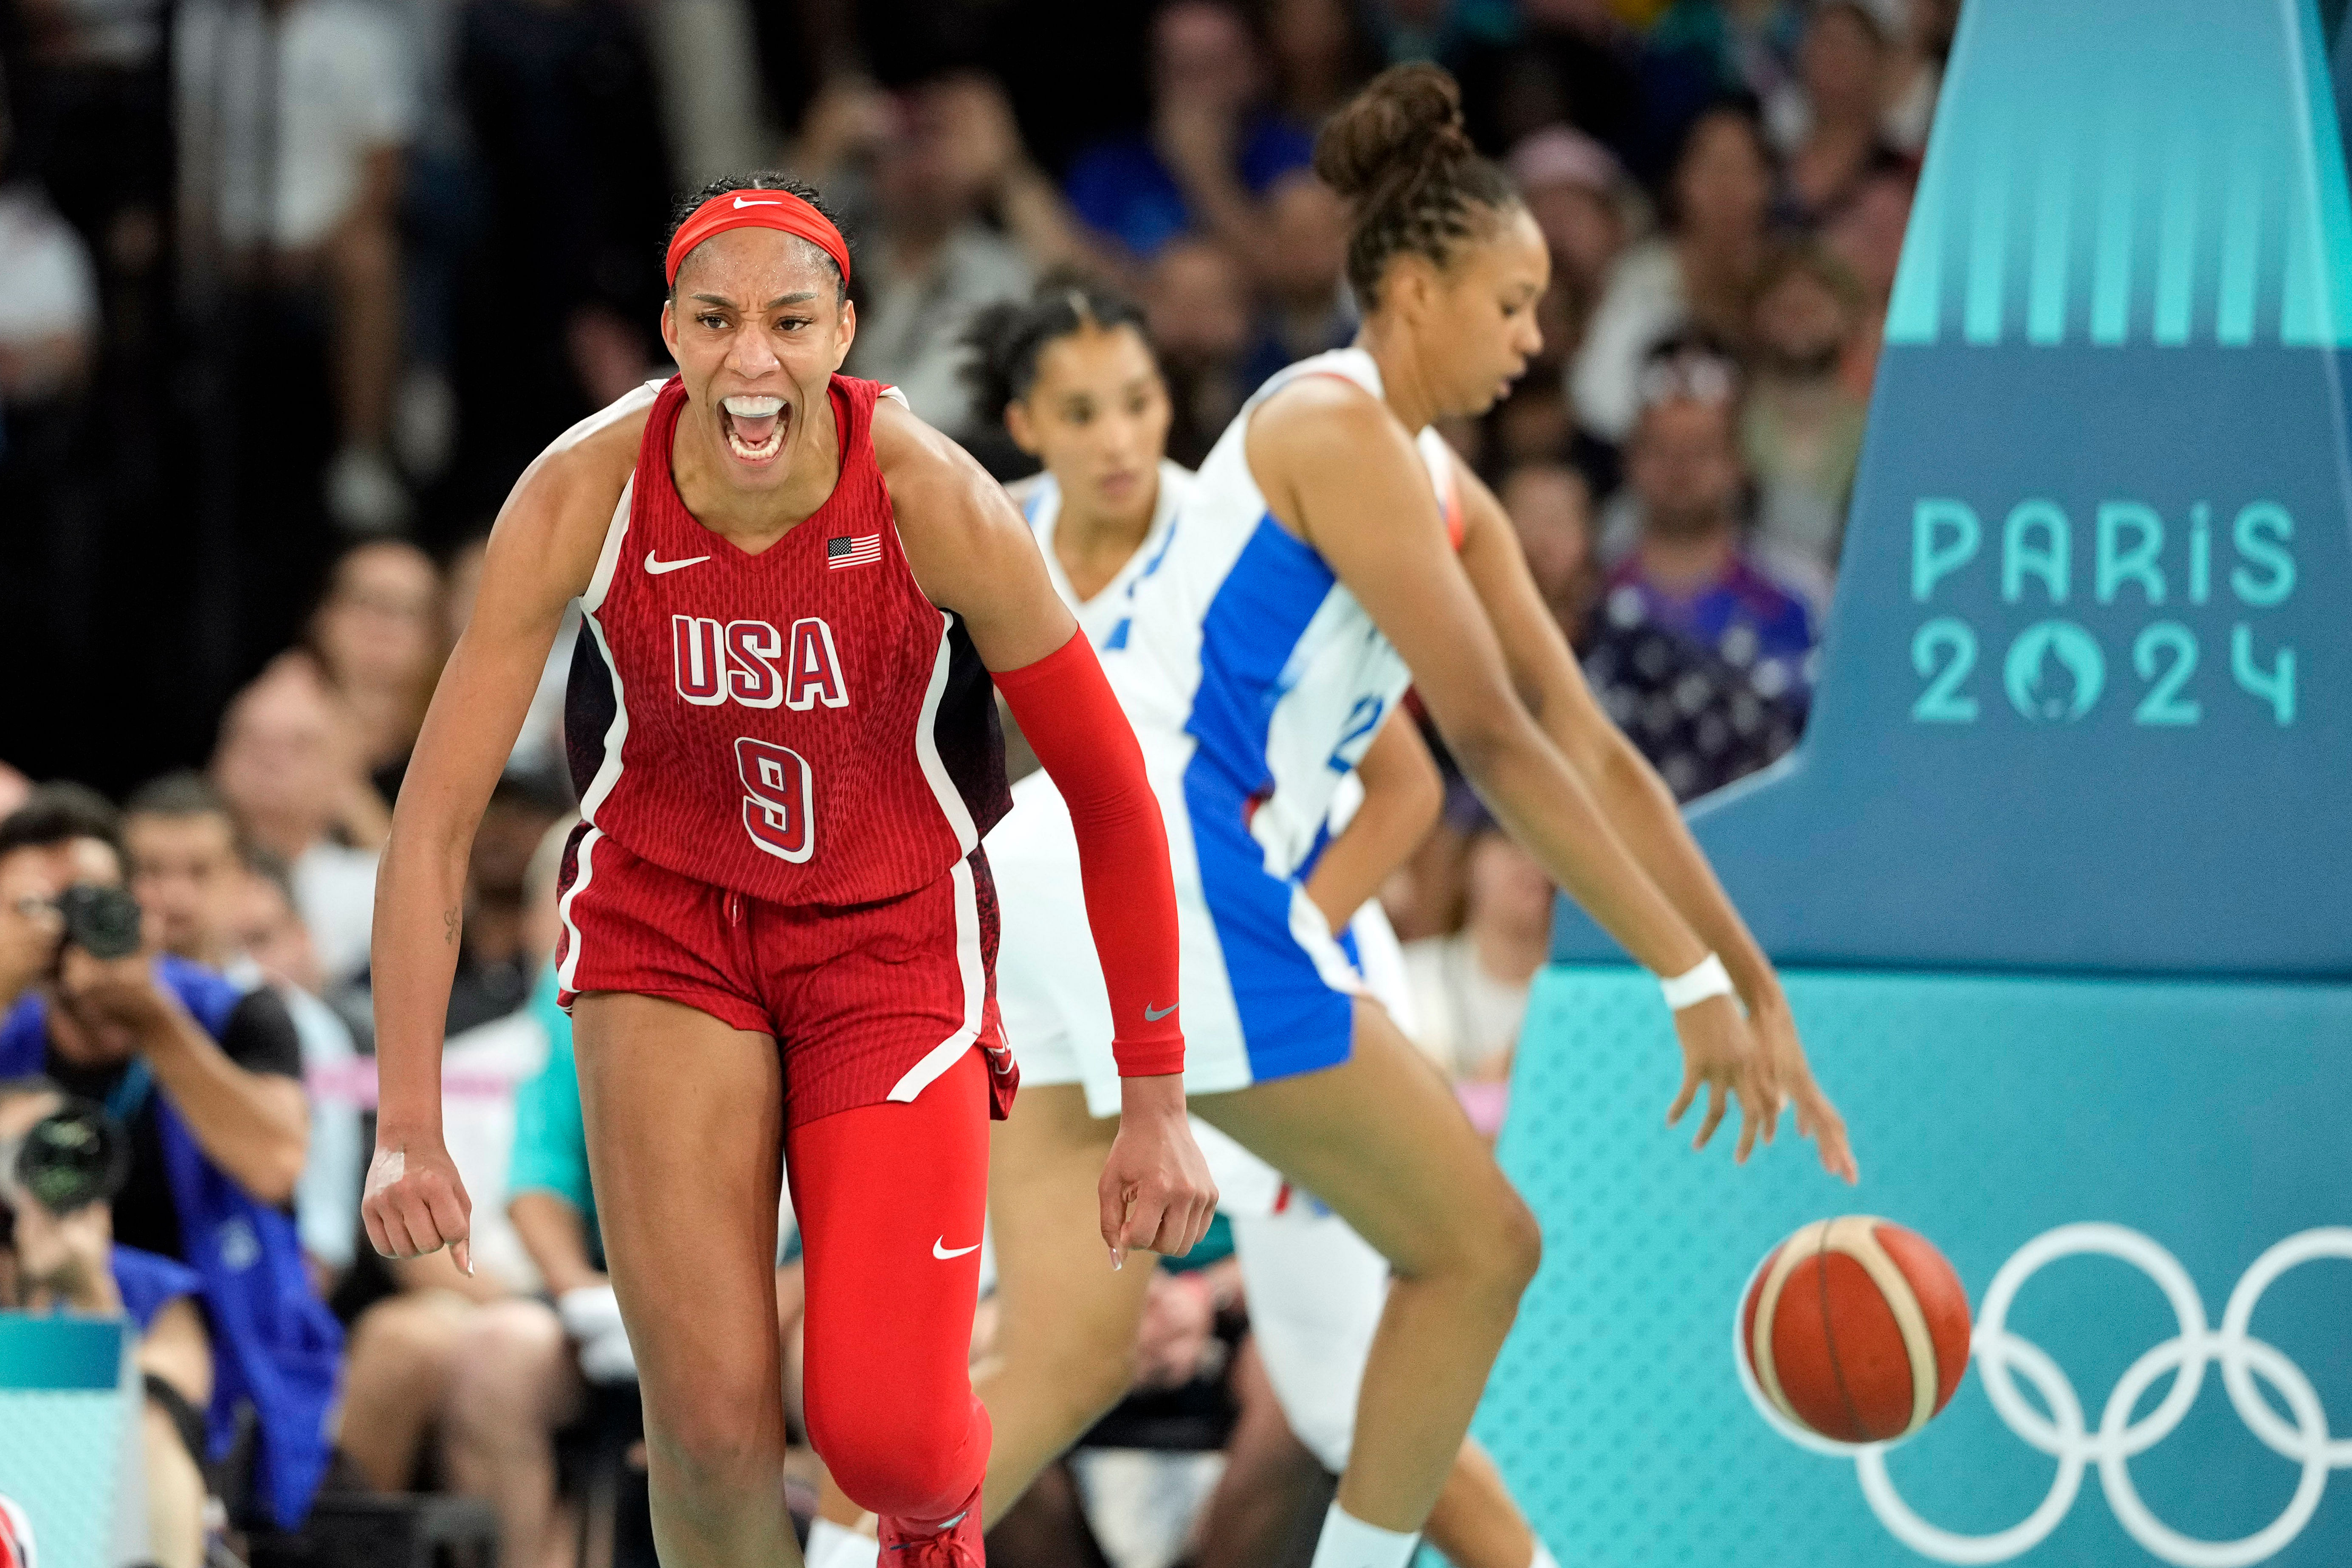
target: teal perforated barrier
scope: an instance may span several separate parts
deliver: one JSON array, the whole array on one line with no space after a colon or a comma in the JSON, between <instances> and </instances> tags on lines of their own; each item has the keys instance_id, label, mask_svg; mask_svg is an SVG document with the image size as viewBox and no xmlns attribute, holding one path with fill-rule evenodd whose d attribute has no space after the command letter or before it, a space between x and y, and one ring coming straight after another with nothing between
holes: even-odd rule
<instances>
[{"instance_id":1,"label":"teal perforated barrier","mask_svg":"<svg viewBox=\"0 0 2352 1568\"><path fill-rule=\"evenodd\" d=\"M136 1426L127 1416L136 1405L136 1375L127 1351L128 1324L120 1321L32 1316L0 1311L0 1492L24 1509L32 1525L40 1568L112 1568L136 1560L145 1535L136 1497L126 1492L125 1480L135 1474Z\"/></svg>"}]
</instances>

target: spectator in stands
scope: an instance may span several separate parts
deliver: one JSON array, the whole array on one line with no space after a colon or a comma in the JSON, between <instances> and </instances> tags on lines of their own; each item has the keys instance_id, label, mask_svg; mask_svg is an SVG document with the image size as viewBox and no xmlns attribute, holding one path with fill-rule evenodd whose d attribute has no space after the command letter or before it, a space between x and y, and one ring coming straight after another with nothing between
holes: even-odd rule
<instances>
[{"instance_id":1,"label":"spectator in stands","mask_svg":"<svg viewBox=\"0 0 2352 1568\"><path fill-rule=\"evenodd\" d=\"M1769 260L1759 278L1751 334L1751 380L1743 405L1740 436L1743 454L1758 485L1757 542L1767 557L1797 559L1824 580L1833 574L1862 442L1867 405L1843 381L1843 366L1856 337L1864 306L1861 285L1841 262L1816 243L1785 247Z\"/></svg>"},{"instance_id":2,"label":"spectator in stands","mask_svg":"<svg viewBox=\"0 0 2352 1568\"><path fill-rule=\"evenodd\" d=\"M24 433L15 428L37 409L58 403L85 379L95 353L100 322L97 278L88 246L51 204L42 187L10 162L12 131L6 82L0 78L0 413L11 427L15 444L22 444Z\"/></svg>"},{"instance_id":3,"label":"spectator in stands","mask_svg":"<svg viewBox=\"0 0 2352 1568\"><path fill-rule=\"evenodd\" d=\"M527 1001L539 969L551 950L552 932L545 947L536 944L527 873L533 855L552 824L569 813L569 800L556 797L541 780L509 773L495 785L474 839L467 867L467 904L445 1029L453 1036L512 1014Z\"/></svg>"},{"instance_id":4,"label":"spectator in stands","mask_svg":"<svg viewBox=\"0 0 2352 1568\"><path fill-rule=\"evenodd\" d=\"M306 643L329 686L341 697L357 727L363 757L378 792L387 801L394 798L435 684L443 654L440 572L430 557L411 543L379 538L353 546L338 559L309 626Z\"/></svg>"},{"instance_id":5,"label":"spectator in stands","mask_svg":"<svg viewBox=\"0 0 2352 1568\"><path fill-rule=\"evenodd\" d=\"M1470 136L1479 146L1508 148L1548 125L1567 121L1606 143L1640 169L1655 165L1649 148L1720 89L1705 68L1676 72L1686 80L1661 94L1663 77L1643 55L1639 41L1608 0L1541 0L1516 7L1515 26L1496 27L1494 13L1447 0L1381 6L1391 26L1391 59L1443 58L1455 68ZM1419 12L1418 26L1405 20L1407 11Z\"/></svg>"},{"instance_id":6,"label":"spectator in stands","mask_svg":"<svg viewBox=\"0 0 2352 1568\"><path fill-rule=\"evenodd\" d=\"M1775 128L1801 118L1798 68L1805 14L1804 0L1674 0L1652 27L1648 47L1654 55L1687 54L1706 63L1717 91L1748 97L1767 110Z\"/></svg>"},{"instance_id":7,"label":"spectator in stands","mask_svg":"<svg viewBox=\"0 0 2352 1568\"><path fill-rule=\"evenodd\" d=\"M1640 411L1639 384L1645 358L1657 341L1693 323L1734 346L1743 341L1755 279L1766 255L1766 225L1773 190L1772 163L1752 106L1731 100L1710 108L1692 124L1675 163L1667 196L1668 233L1628 250L1616 263L1571 373L1570 388L1584 427L1612 443L1625 438Z\"/></svg>"},{"instance_id":8,"label":"spectator in stands","mask_svg":"<svg viewBox=\"0 0 2352 1568\"><path fill-rule=\"evenodd\" d=\"M388 826L388 813L366 776L356 727L308 660L280 660L235 699L225 716L210 774L247 836L291 867L299 911L315 941L331 986L348 980L366 969L372 927L376 851Z\"/></svg>"},{"instance_id":9,"label":"spectator in stands","mask_svg":"<svg viewBox=\"0 0 2352 1568\"><path fill-rule=\"evenodd\" d=\"M1757 669L1740 666L1684 636L1642 619L1640 601L1612 598L1589 624L1581 659L1585 680L1604 709L1660 774L1679 802L1695 800L1775 761L1795 747L1805 713L1798 692L1763 693Z\"/></svg>"},{"instance_id":10,"label":"spectator in stands","mask_svg":"<svg viewBox=\"0 0 2352 1568\"><path fill-rule=\"evenodd\" d=\"M1889 171L1867 179L1822 235L1825 245L1853 274L1862 288L1865 302L1856 339L1846 358L1842 376L1849 391L1866 401L1873 381L1889 302L1907 225L1916 183L1911 172Z\"/></svg>"},{"instance_id":11,"label":"spectator in stands","mask_svg":"<svg viewBox=\"0 0 2352 1568\"><path fill-rule=\"evenodd\" d=\"M1872 173L1906 167L1906 161L1883 140L1884 87L1889 67L1889 50L1878 16L1860 0L1821 0L1807 22L1801 55L1805 130L1788 153L1779 201L1781 219L1796 227L1813 228L1833 217Z\"/></svg>"},{"instance_id":12,"label":"spectator in stands","mask_svg":"<svg viewBox=\"0 0 2352 1568\"><path fill-rule=\"evenodd\" d=\"M1416 1044L1455 1080L1490 1082L1506 1081L1534 975L1548 954L1554 890L1538 864L1505 833L1489 826L1473 836L1468 852L1464 925L1454 935L1424 938L1404 946L1404 961L1419 1025Z\"/></svg>"},{"instance_id":13,"label":"spectator in stands","mask_svg":"<svg viewBox=\"0 0 2352 1568\"><path fill-rule=\"evenodd\" d=\"M1767 697L1804 692L1814 636L1813 612L1805 601L1760 566L1743 540L1748 479L1738 445L1740 372L1719 348L1694 336L1663 343L1643 371L1640 417L1628 446L1627 468L1633 546L1607 580L1607 613L1614 625L1654 625L1712 651L1753 676Z\"/></svg>"},{"instance_id":14,"label":"spectator in stands","mask_svg":"<svg viewBox=\"0 0 2352 1568\"><path fill-rule=\"evenodd\" d=\"M1908 0L1886 78L1885 106L1880 121L1882 139L1895 151L1916 161L1923 153L1957 26L1960 0Z\"/></svg>"},{"instance_id":15,"label":"spectator in stands","mask_svg":"<svg viewBox=\"0 0 2352 1568\"><path fill-rule=\"evenodd\" d=\"M364 1167L359 1106L346 1086L357 1054L350 1030L331 1009L294 979L268 973L242 941L257 879L226 800L203 775L184 771L161 777L133 793L124 808L122 831L131 868L131 886L155 942L166 953L215 969L247 988L269 988L285 1006L299 1040L304 1080L313 1087L308 1154L294 1201L305 1252L329 1274L350 1265L357 1239L359 1190ZM327 1083L343 1089L336 1098L321 1101L314 1088Z\"/></svg>"},{"instance_id":16,"label":"spectator in stands","mask_svg":"<svg viewBox=\"0 0 2352 1568\"><path fill-rule=\"evenodd\" d=\"M1343 0L1272 0L1264 9L1265 41L1277 111L1289 124L1315 128L1386 63L1381 41L1370 26L1367 8Z\"/></svg>"},{"instance_id":17,"label":"spectator in stands","mask_svg":"<svg viewBox=\"0 0 2352 1568\"><path fill-rule=\"evenodd\" d=\"M1590 486L1580 469L1558 461L1530 461L1507 470L1496 494L1517 533L1531 575L1547 605L1572 643L1578 641L1597 596L1600 579L1592 540L1592 507Z\"/></svg>"},{"instance_id":18,"label":"spectator in stands","mask_svg":"<svg viewBox=\"0 0 2352 1568\"><path fill-rule=\"evenodd\" d=\"M187 1265L199 1276L215 1367L208 1430L216 1455L236 1428L239 1409L249 1401L258 1416L260 1500L282 1526L299 1523L325 1467L324 1417L334 1393L341 1335L311 1290L289 1207L305 1161L308 1120L299 1039L283 1003L270 990L245 990L214 972L148 947L123 957L101 957L68 936L42 985L0 1022L0 1078L43 1074L74 1095L101 1103L128 1126L129 1176L110 1207L114 1239ZM0 883L22 888L26 902L56 901L73 886L121 890L125 869L117 816L102 799L72 785L48 785L0 825Z\"/></svg>"},{"instance_id":19,"label":"spectator in stands","mask_svg":"<svg viewBox=\"0 0 2352 1568\"><path fill-rule=\"evenodd\" d=\"M1580 444L1571 409L1559 376L1532 376L1519 381L1482 423L1483 454L1479 467L1506 470L1521 464L1559 461Z\"/></svg>"},{"instance_id":20,"label":"spectator in stands","mask_svg":"<svg viewBox=\"0 0 2352 1568\"><path fill-rule=\"evenodd\" d=\"M400 278L398 207L404 151L415 128L412 68L396 20L361 0L205 0L180 8L174 40L185 230L229 277L255 288L265 332L283 332L316 319L322 301L332 328L327 350L338 447L327 474L327 503L339 524L359 532L392 528L405 519L408 501L389 455L393 391L398 375ZM253 413L279 424L280 399L247 394ZM281 351L317 353L320 344L281 345ZM299 464L303 455L284 451L277 460ZM299 398L317 371L293 383Z\"/></svg>"},{"instance_id":21,"label":"spectator in stands","mask_svg":"<svg viewBox=\"0 0 2352 1568\"><path fill-rule=\"evenodd\" d=\"M1263 203L1276 180L1311 162L1312 131L1290 121L1267 105L1268 72L1244 12L1227 0L1171 0L1153 19L1151 37L1152 119L1148 131L1099 145L1079 155L1066 183L1069 199L1083 222L1142 262L1151 262L1174 240L1189 232L1205 233L1228 248L1256 278L1269 276L1275 266Z\"/></svg>"},{"instance_id":22,"label":"spectator in stands","mask_svg":"<svg viewBox=\"0 0 2352 1568\"><path fill-rule=\"evenodd\" d=\"M89 513L94 485L87 464L76 461L75 440L87 427L82 396L100 343L99 289L89 249L12 151L7 80L0 75L0 622L16 648L72 664L89 649L98 549Z\"/></svg>"},{"instance_id":23,"label":"spectator in stands","mask_svg":"<svg viewBox=\"0 0 2352 1568\"><path fill-rule=\"evenodd\" d=\"M527 1297L543 1282L504 1209L520 1086L540 1074L549 1056L550 1035L537 1013L510 1012L449 1030L444 1048L443 1132L475 1205L468 1272L459 1272L446 1250L388 1264L400 1290L369 1308L353 1326L349 1386L337 1442L374 1490L409 1490L428 1441L438 1433L454 1483L509 1509L510 1501L459 1458L451 1424L452 1401L471 1381L500 1372L467 1352L527 1353L530 1323L552 1318L545 1305ZM503 916L513 928L507 936L534 975L545 967L557 938L556 886L568 821L552 830L541 814L515 877L528 885ZM492 1424L478 1440L493 1447L512 1437L506 1427L519 1414L502 1400L482 1416ZM539 1563L537 1529L508 1542L509 1562ZM536 1504L542 1530L552 1496Z\"/></svg>"},{"instance_id":24,"label":"spectator in stands","mask_svg":"<svg viewBox=\"0 0 2352 1568\"><path fill-rule=\"evenodd\" d=\"M1187 238L1168 244L1149 275L1143 298L1150 331L1159 352L1172 406L1167 456L1189 467L1197 467L1252 389L1246 382L1241 357L1248 351L1250 324L1248 283L1232 256L1212 241Z\"/></svg>"},{"instance_id":25,"label":"spectator in stands","mask_svg":"<svg viewBox=\"0 0 2352 1568\"><path fill-rule=\"evenodd\" d=\"M641 7L620 0L464 0L457 25L457 87L473 146L482 226L458 286L453 371L458 403L458 452L450 485L463 507L487 514L552 436L647 376L663 357L656 329L665 292L659 258L676 181ZM515 278L531 278L528 303L514 298Z\"/></svg>"},{"instance_id":26,"label":"spectator in stands","mask_svg":"<svg viewBox=\"0 0 2352 1568\"><path fill-rule=\"evenodd\" d=\"M62 925L55 902L55 877L46 857L30 854L0 855L0 1018L33 991L56 965ZM14 819L22 803L0 816L0 824Z\"/></svg>"},{"instance_id":27,"label":"spectator in stands","mask_svg":"<svg viewBox=\"0 0 2352 1568\"><path fill-rule=\"evenodd\" d=\"M1559 371L1580 350L1627 235L1630 191L1616 158L1596 140L1568 126L1550 126L1521 141L1512 150L1507 164L1545 239L1551 256L1551 284L1539 311L1545 342L1529 372Z\"/></svg>"},{"instance_id":28,"label":"spectator in stands","mask_svg":"<svg viewBox=\"0 0 2352 1568\"><path fill-rule=\"evenodd\" d=\"M509 760L508 770L550 790L568 789L570 783L562 728L572 661L582 630L577 602L567 605ZM445 576L446 590L443 597L442 647L454 647L470 617L488 538L485 531L467 538L448 555Z\"/></svg>"},{"instance_id":29,"label":"spectator in stands","mask_svg":"<svg viewBox=\"0 0 2352 1568\"><path fill-rule=\"evenodd\" d=\"M1252 389L1295 361L1349 344L1353 339L1358 319L1342 280L1347 235L1347 209L1335 193L1308 170L1282 175L1270 188L1265 198L1266 267L1256 341L1241 370L1241 383Z\"/></svg>"},{"instance_id":30,"label":"spectator in stands","mask_svg":"<svg viewBox=\"0 0 2352 1568\"><path fill-rule=\"evenodd\" d=\"M194 1270L171 1258L114 1243L110 1207L97 1200L57 1213L16 1182L14 1171L0 1171L0 1211L9 1221L0 1231L0 1309L128 1318L138 1331L133 1354L144 1385L139 1432L149 1554L156 1568L197 1568L205 1557L205 1409L215 1384L214 1360L201 1306L202 1280ZM0 1080L0 1149L12 1149L44 1119L68 1107L65 1096L45 1078Z\"/></svg>"},{"instance_id":31,"label":"spectator in stands","mask_svg":"<svg viewBox=\"0 0 2352 1568\"><path fill-rule=\"evenodd\" d=\"M898 100L893 130L877 151L875 184L880 231L860 247L856 278L861 299L858 328L845 368L849 372L898 385L918 415L951 433L970 425L969 395L961 379L962 333L970 317L985 305L1027 294L1034 282L1033 264L1015 243L982 222L981 206L1003 171L975 165L953 138L970 110L957 84L940 82L918 87Z\"/></svg>"},{"instance_id":32,"label":"spectator in stands","mask_svg":"<svg viewBox=\"0 0 2352 1568\"><path fill-rule=\"evenodd\" d=\"M0 818L12 812L30 796L33 787L31 782L20 770L0 760ZM0 993L0 1006L5 1006L6 999L5 993Z\"/></svg>"}]
</instances>

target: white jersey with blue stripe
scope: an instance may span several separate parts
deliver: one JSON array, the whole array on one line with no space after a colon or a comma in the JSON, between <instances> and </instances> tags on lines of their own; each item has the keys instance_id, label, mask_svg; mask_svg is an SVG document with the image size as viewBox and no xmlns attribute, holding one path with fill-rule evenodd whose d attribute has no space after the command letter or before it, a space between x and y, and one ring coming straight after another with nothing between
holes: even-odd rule
<instances>
[{"instance_id":1,"label":"white jersey with blue stripe","mask_svg":"<svg viewBox=\"0 0 2352 1568\"><path fill-rule=\"evenodd\" d=\"M1264 853L1264 869L1277 877L1296 874L1313 851L1331 809L1334 791L1353 768L1412 679L1394 646L1320 556L1273 517L1248 465L1245 436L1255 407L1303 375L1338 374L1381 396L1381 373L1370 354L1350 347L1301 361L1269 379L1239 412L1194 478L1166 542L1147 556L1129 602L1123 651L1104 664L1160 779L1181 773L1186 804L1194 810L1239 811ZM1424 429L1416 440L1442 506L1453 512L1453 457L1441 436Z\"/></svg>"},{"instance_id":2,"label":"white jersey with blue stripe","mask_svg":"<svg viewBox=\"0 0 2352 1568\"><path fill-rule=\"evenodd\" d=\"M1178 509L1195 480L1192 471L1165 458L1160 463L1154 514L1142 542L1115 575L1092 598L1081 600L1057 557L1054 543L1062 505L1060 487L1051 473L1040 474L1019 497L1056 594L1070 607L1091 643L1100 652L1123 647L1128 634L1127 616L1133 588L1163 548Z\"/></svg>"}]
</instances>

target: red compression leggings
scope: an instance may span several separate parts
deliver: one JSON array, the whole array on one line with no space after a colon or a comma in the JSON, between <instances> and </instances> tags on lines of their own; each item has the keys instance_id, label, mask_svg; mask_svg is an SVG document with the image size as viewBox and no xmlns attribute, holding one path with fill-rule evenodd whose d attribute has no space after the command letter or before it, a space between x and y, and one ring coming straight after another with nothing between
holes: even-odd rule
<instances>
[{"instance_id":1,"label":"red compression leggings","mask_svg":"<svg viewBox=\"0 0 2352 1568\"><path fill-rule=\"evenodd\" d=\"M821 1117L787 1134L787 1168L804 1249L805 1412L811 1440L843 1491L862 1506L922 1533L978 1505L992 1438L989 1417L970 1386L969 1360L985 1212L990 1128L988 1071L977 1046L910 1103L883 1103Z\"/></svg>"}]
</instances>

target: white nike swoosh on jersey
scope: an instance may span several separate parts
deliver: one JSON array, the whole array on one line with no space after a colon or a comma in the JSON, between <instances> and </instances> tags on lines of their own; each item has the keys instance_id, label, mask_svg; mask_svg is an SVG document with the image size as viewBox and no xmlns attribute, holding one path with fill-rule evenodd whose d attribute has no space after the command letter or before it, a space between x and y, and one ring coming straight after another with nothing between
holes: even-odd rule
<instances>
[{"instance_id":1,"label":"white nike swoosh on jersey","mask_svg":"<svg viewBox=\"0 0 2352 1568\"><path fill-rule=\"evenodd\" d=\"M760 205L783 205L782 201L751 201L738 196L732 204L735 209L740 210L746 207Z\"/></svg>"},{"instance_id":2,"label":"white nike swoosh on jersey","mask_svg":"<svg viewBox=\"0 0 2352 1568\"><path fill-rule=\"evenodd\" d=\"M711 558L708 555L667 561L658 561L654 551L649 550L644 564L646 572L649 575L659 575L705 561Z\"/></svg>"},{"instance_id":3,"label":"white nike swoosh on jersey","mask_svg":"<svg viewBox=\"0 0 2352 1568\"><path fill-rule=\"evenodd\" d=\"M942 1260L949 1260L978 1250L981 1244L977 1244L954 1249L945 1249L944 1245L944 1238L943 1234L935 1240L933 1251L934 1258Z\"/></svg>"}]
</instances>

